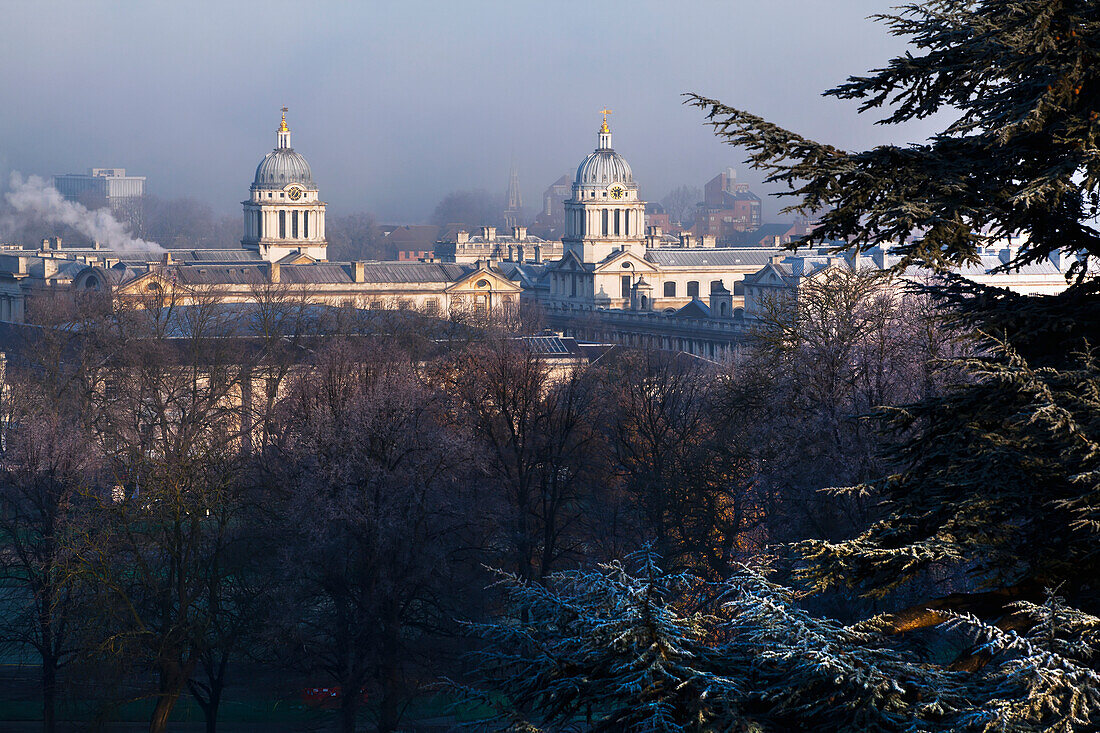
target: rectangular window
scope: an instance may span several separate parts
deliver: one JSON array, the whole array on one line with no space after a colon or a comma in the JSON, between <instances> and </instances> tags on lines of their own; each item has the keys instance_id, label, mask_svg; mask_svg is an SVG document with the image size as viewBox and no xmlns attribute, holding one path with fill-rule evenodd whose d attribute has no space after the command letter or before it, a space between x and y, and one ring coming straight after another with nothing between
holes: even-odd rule
<instances>
[{"instance_id":1,"label":"rectangular window","mask_svg":"<svg viewBox=\"0 0 1100 733\"><path fill-rule=\"evenodd\" d=\"M699 285L698 281L691 281L687 283L687 296L693 298L698 298L699 294Z\"/></svg>"},{"instance_id":2,"label":"rectangular window","mask_svg":"<svg viewBox=\"0 0 1100 733\"><path fill-rule=\"evenodd\" d=\"M286 239L286 222L285 211L279 211L279 239Z\"/></svg>"},{"instance_id":3,"label":"rectangular window","mask_svg":"<svg viewBox=\"0 0 1100 733\"><path fill-rule=\"evenodd\" d=\"M297 210L292 215L292 238L296 239L298 238L299 230L298 219L299 219Z\"/></svg>"},{"instance_id":4,"label":"rectangular window","mask_svg":"<svg viewBox=\"0 0 1100 733\"><path fill-rule=\"evenodd\" d=\"M624 214L624 232L627 236L631 236L630 221L630 211L625 209Z\"/></svg>"},{"instance_id":5,"label":"rectangular window","mask_svg":"<svg viewBox=\"0 0 1100 733\"><path fill-rule=\"evenodd\" d=\"M303 238L309 239L309 212L307 211L303 213Z\"/></svg>"},{"instance_id":6,"label":"rectangular window","mask_svg":"<svg viewBox=\"0 0 1100 733\"><path fill-rule=\"evenodd\" d=\"M664 282L664 297L676 297L676 282Z\"/></svg>"},{"instance_id":7,"label":"rectangular window","mask_svg":"<svg viewBox=\"0 0 1100 733\"><path fill-rule=\"evenodd\" d=\"M571 275L571 296L576 298L577 294L577 285L578 275Z\"/></svg>"},{"instance_id":8,"label":"rectangular window","mask_svg":"<svg viewBox=\"0 0 1100 733\"><path fill-rule=\"evenodd\" d=\"M621 297L626 298L630 298L631 284L631 277L627 275L621 276Z\"/></svg>"},{"instance_id":9,"label":"rectangular window","mask_svg":"<svg viewBox=\"0 0 1100 733\"><path fill-rule=\"evenodd\" d=\"M258 239L263 237L262 216L262 212L259 211L255 212L256 235Z\"/></svg>"},{"instance_id":10,"label":"rectangular window","mask_svg":"<svg viewBox=\"0 0 1100 733\"><path fill-rule=\"evenodd\" d=\"M608 233L608 210L604 209L601 211L602 217L602 235L607 237Z\"/></svg>"},{"instance_id":11,"label":"rectangular window","mask_svg":"<svg viewBox=\"0 0 1100 733\"><path fill-rule=\"evenodd\" d=\"M614 233L616 236L620 235L620 210L616 209L614 215Z\"/></svg>"}]
</instances>

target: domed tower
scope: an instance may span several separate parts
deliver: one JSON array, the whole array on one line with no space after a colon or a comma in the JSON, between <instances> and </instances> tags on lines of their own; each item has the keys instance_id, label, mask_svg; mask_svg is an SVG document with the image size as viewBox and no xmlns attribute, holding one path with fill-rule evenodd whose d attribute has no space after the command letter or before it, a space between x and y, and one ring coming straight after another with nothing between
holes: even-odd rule
<instances>
[{"instance_id":1,"label":"domed tower","mask_svg":"<svg viewBox=\"0 0 1100 733\"><path fill-rule=\"evenodd\" d=\"M308 161L290 146L290 132L285 119L287 108L283 107L281 122L277 130L277 147L259 162L251 188L249 200L242 202L244 209L244 228L243 247L257 250L267 261L277 261L289 254L300 252L319 260L327 259L327 242L325 238L325 203L320 200Z\"/></svg>"},{"instance_id":2,"label":"domed tower","mask_svg":"<svg viewBox=\"0 0 1100 733\"><path fill-rule=\"evenodd\" d=\"M638 188L629 165L611 146L611 132L607 123L608 110L602 110L603 120L598 132L598 146L580 163L572 188L572 198L564 202L566 220L563 241L565 249L571 249L585 263L599 262L617 250L625 249L644 256L644 218L645 202L639 199Z\"/></svg>"}]
</instances>

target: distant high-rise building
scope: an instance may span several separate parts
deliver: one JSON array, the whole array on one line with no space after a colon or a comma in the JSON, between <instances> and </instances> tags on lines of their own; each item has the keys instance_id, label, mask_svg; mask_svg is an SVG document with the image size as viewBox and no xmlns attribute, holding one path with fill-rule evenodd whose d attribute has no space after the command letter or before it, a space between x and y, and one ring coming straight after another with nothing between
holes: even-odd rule
<instances>
[{"instance_id":1,"label":"distant high-rise building","mask_svg":"<svg viewBox=\"0 0 1100 733\"><path fill-rule=\"evenodd\" d=\"M522 198L519 186L518 178L518 174L514 165L510 172L510 178L507 193L507 202L504 214L504 220L505 228L510 229L522 225Z\"/></svg>"},{"instance_id":2,"label":"distant high-rise building","mask_svg":"<svg viewBox=\"0 0 1100 733\"><path fill-rule=\"evenodd\" d=\"M68 200L80 203L92 209L108 206L117 220L128 225L133 234L143 235L145 176L127 176L125 168L90 168L87 174L68 174L53 176L54 187Z\"/></svg>"}]
</instances>

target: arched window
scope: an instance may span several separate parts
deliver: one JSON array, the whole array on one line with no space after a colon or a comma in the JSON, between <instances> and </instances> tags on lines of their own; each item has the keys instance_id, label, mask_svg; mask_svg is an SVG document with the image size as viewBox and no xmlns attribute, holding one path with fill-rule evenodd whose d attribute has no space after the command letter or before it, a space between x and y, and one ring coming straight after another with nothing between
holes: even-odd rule
<instances>
[{"instance_id":1,"label":"arched window","mask_svg":"<svg viewBox=\"0 0 1100 733\"><path fill-rule=\"evenodd\" d=\"M722 280L713 280L710 285L710 293L716 293L721 292L724 288Z\"/></svg>"},{"instance_id":2,"label":"arched window","mask_svg":"<svg viewBox=\"0 0 1100 733\"><path fill-rule=\"evenodd\" d=\"M85 281L84 289L93 290L99 290L99 279L94 276L89 276Z\"/></svg>"},{"instance_id":3,"label":"arched window","mask_svg":"<svg viewBox=\"0 0 1100 733\"><path fill-rule=\"evenodd\" d=\"M676 297L676 283L672 281L664 282L664 297Z\"/></svg>"},{"instance_id":4,"label":"arched window","mask_svg":"<svg viewBox=\"0 0 1100 733\"><path fill-rule=\"evenodd\" d=\"M699 298L699 285L698 281L689 281L687 284L687 296L693 298Z\"/></svg>"},{"instance_id":5,"label":"arched window","mask_svg":"<svg viewBox=\"0 0 1100 733\"><path fill-rule=\"evenodd\" d=\"M734 282L733 295L744 295L744 284L743 280L739 280Z\"/></svg>"}]
</instances>

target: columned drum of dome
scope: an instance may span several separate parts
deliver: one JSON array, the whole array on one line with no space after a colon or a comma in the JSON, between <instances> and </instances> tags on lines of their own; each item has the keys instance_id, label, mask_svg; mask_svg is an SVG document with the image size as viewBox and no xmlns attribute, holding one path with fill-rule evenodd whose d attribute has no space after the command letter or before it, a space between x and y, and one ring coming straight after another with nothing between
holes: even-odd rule
<instances>
[{"instance_id":1,"label":"columned drum of dome","mask_svg":"<svg viewBox=\"0 0 1100 733\"><path fill-rule=\"evenodd\" d=\"M638 186L633 177L632 170L625 158L613 149L607 117L611 110L603 110L603 121L598 131L597 148L579 164L572 188L572 197L565 202L566 224L563 244L566 250L572 250L583 263L595 263L604 260L616 251L623 250L644 254L644 218L645 202L640 200Z\"/></svg>"},{"instance_id":2,"label":"columned drum of dome","mask_svg":"<svg viewBox=\"0 0 1100 733\"><path fill-rule=\"evenodd\" d=\"M304 255L316 260L325 260L327 256L327 243L325 229L325 203L320 201L311 168L305 158L290 146L290 130L286 122L286 110L284 106L280 124L277 130L277 146L258 163L248 199L242 203L244 210L244 234L241 242L246 248L257 249L266 260L277 261L296 255Z\"/></svg>"}]
</instances>

